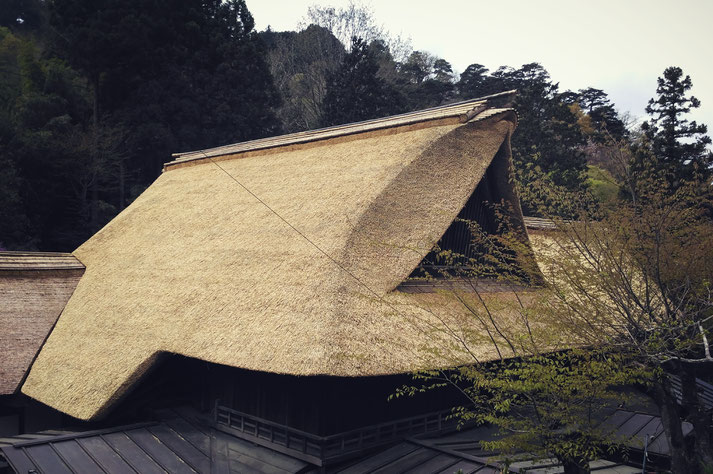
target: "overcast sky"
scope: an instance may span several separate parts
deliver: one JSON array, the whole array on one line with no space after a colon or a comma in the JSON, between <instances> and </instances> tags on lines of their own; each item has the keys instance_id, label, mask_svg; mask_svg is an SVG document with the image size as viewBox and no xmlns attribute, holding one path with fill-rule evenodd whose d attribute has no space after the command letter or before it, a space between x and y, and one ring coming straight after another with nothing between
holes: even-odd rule
<instances>
[{"instance_id":1,"label":"overcast sky","mask_svg":"<svg viewBox=\"0 0 713 474\"><path fill-rule=\"evenodd\" d=\"M702 106L690 116L713 128L713 0L532 0L486 1L368 0L362 3L371 7L377 19L389 32L411 38L413 49L427 51L448 60L459 73L476 61L494 71L500 64L516 67L529 62L540 62L563 89L576 90L590 86L602 89L608 93L620 111L644 118L646 102L655 94L656 80L667 66L677 65L692 77L694 86L691 92L702 101ZM349 0L246 0L259 31L270 25L275 31L294 30L311 4L345 6Z\"/></svg>"}]
</instances>

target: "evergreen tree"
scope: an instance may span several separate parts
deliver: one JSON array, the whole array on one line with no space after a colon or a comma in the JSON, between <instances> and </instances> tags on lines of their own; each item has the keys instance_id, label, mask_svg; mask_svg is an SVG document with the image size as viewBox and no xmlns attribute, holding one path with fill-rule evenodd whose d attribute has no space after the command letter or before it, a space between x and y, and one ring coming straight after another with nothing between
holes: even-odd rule
<instances>
[{"instance_id":1,"label":"evergreen tree","mask_svg":"<svg viewBox=\"0 0 713 474\"><path fill-rule=\"evenodd\" d=\"M457 87L459 97L464 100L485 96L493 92L490 77L488 74L489 70L483 65L475 63L468 66L461 75Z\"/></svg>"},{"instance_id":2,"label":"evergreen tree","mask_svg":"<svg viewBox=\"0 0 713 474\"><path fill-rule=\"evenodd\" d=\"M531 63L516 69L500 67L488 81L492 91L500 91L517 89L518 93L513 106L520 116L518 127L512 139L513 155L516 175L520 184L521 196L525 212L535 215L544 211L557 214L566 214L567 210L555 208L556 204L531 191L539 187L529 186L532 182L543 180L553 185L575 193L586 190L586 163L582 148L586 141L579 126L577 117L566 103L560 97L558 84L552 82L548 73L539 63Z\"/></svg>"},{"instance_id":3,"label":"evergreen tree","mask_svg":"<svg viewBox=\"0 0 713 474\"><path fill-rule=\"evenodd\" d=\"M581 128L577 111L570 106L578 107L579 95L572 92L559 93L559 84L552 82L548 72L538 63L526 64L517 69L503 66L490 74L484 65L473 63L463 72L457 85L458 94L461 99L469 99L514 89L518 92L514 103L507 105L515 108L519 115L518 127L512 138L512 150L516 177L520 185L520 196L525 213L537 215L543 212L565 215L568 211L537 190L542 186L531 186L536 183L559 187L569 192L580 192L586 189L586 163L583 151L586 140Z\"/></svg>"},{"instance_id":4,"label":"evergreen tree","mask_svg":"<svg viewBox=\"0 0 713 474\"><path fill-rule=\"evenodd\" d=\"M113 184L94 179L91 194L91 227L96 228L103 223L98 212L102 202L113 202L119 210L159 174L163 164L175 150L194 149L257 138L276 133L279 126L272 109L280 102L264 57L265 53L244 0L187 0L98 0L92 3L81 0L54 0L50 3L52 24L57 33L54 44L57 54L65 57L88 77L93 91L93 128L98 136L102 127L126 129L125 146L126 156L116 162ZM95 162L100 162L96 145L92 152Z\"/></svg>"},{"instance_id":5,"label":"evergreen tree","mask_svg":"<svg viewBox=\"0 0 713 474\"><path fill-rule=\"evenodd\" d=\"M405 62L399 68L402 75L412 84L419 84L426 80L432 74L436 59L434 56L426 52L418 51L414 51L409 56Z\"/></svg>"},{"instance_id":6,"label":"evergreen tree","mask_svg":"<svg viewBox=\"0 0 713 474\"><path fill-rule=\"evenodd\" d=\"M0 76L0 168L0 247L17 249L71 250L90 235L86 224L87 206L87 192L92 176L100 175L87 159L91 134L88 129L91 108L85 81L79 73L57 59L43 59L40 48L30 39L20 39L0 27L0 67L7 73ZM106 146L102 146L102 151L107 152Z\"/></svg>"},{"instance_id":7,"label":"evergreen tree","mask_svg":"<svg viewBox=\"0 0 713 474\"><path fill-rule=\"evenodd\" d=\"M452 65L444 59L440 58L434 62L433 70L434 78L435 79L441 82L451 82L453 79L453 74Z\"/></svg>"},{"instance_id":8,"label":"evergreen tree","mask_svg":"<svg viewBox=\"0 0 713 474\"><path fill-rule=\"evenodd\" d=\"M713 165L713 153L707 150L707 145L711 145L711 139L706 135L707 127L694 121L690 122L683 116L693 109L700 107L700 101L695 97L685 95L692 87L691 78L687 74L684 78L682 69L678 67L668 67L664 72L663 77L658 77L657 97L650 99L646 111L651 117L650 121L644 123L642 127L651 144L652 150L662 170L667 173L673 182L692 179L696 174L705 179L710 179Z\"/></svg>"},{"instance_id":9,"label":"evergreen tree","mask_svg":"<svg viewBox=\"0 0 713 474\"><path fill-rule=\"evenodd\" d=\"M578 102L583 111L589 116L595 129L596 133L594 139L601 142L605 140L607 135L616 140L624 138L627 134L626 126L620 118L608 96L604 91L590 87L585 89L580 90L578 94Z\"/></svg>"},{"instance_id":10,"label":"evergreen tree","mask_svg":"<svg viewBox=\"0 0 713 474\"><path fill-rule=\"evenodd\" d=\"M398 113L404 111L404 99L397 90L378 75L379 67L375 54L363 40L354 37L351 50L344 58L342 65L330 78L327 85L327 91L324 101L323 114L323 122L325 126L334 125L376 118Z\"/></svg>"},{"instance_id":11,"label":"evergreen tree","mask_svg":"<svg viewBox=\"0 0 713 474\"><path fill-rule=\"evenodd\" d=\"M277 133L279 125L272 108L280 101L264 58L265 53L244 0L99 0L92 2L81 0L29 0L11 3L0 19L12 26L0 30L0 170L0 247L48 250L72 250L124 207L157 176L171 152L242 141Z\"/></svg>"},{"instance_id":12,"label":"evergreen tree","mask_svg":"<svg viewBox=\"0 0 713 474\"><path fill-rule=\"evenodd\" d=\"M406 80L403 88L406 93L409 110L415 110L438 106L451 100L455 95L455 85L453 81L454 76L451 64L446 60L415 51L409 59L409 63L401 66L401 73L406 75ZM414 55L423 59L419 61L413 61Z\"/></svg>"}]
</instances>

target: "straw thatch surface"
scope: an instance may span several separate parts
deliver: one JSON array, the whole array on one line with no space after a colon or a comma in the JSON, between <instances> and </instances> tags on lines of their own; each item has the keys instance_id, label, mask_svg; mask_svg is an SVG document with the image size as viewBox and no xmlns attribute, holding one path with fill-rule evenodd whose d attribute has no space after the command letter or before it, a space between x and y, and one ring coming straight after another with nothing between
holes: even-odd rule
<instances>
[{"instance_id":1,"label":"straw thatch surface","mask_svg":"<svg viewBox=\"0 0 713 474\"><path fill-rule=\"evenodd\" d=\"M0 395L14 393L25 376L34 358L78 283L84 268L76 258L69 254L24 253L16 252L0 252Z\"/></svg>"},{"instance_id":2,"label":"straw thatch surface","mask_svg":"<svg viewBox=\"0 0 713 474\"><path fill-rule=\"evenodd\" d=\"M515 127L516 115L508 110L490 110L465 124L434 121L430 127L408 125L388 130L320 141L306 146L270 149L256 155L249 152L170 169L124 211L74 253L88 268L27 378L22 392L78 418L93 418L102 412L135 382L161 352L170 352L247 369L302 375L321 374L352 376L398 373L433 364L455 363L418 349L433 340L432 329L444 316L435 316L428 308L437 303L438 294L406 294L392 291L414 269L448 227L475 188L494 156L503 170L509 165L509 137ZM485 344L482 357L495 356Z\"/></svg>"}]
</instances>

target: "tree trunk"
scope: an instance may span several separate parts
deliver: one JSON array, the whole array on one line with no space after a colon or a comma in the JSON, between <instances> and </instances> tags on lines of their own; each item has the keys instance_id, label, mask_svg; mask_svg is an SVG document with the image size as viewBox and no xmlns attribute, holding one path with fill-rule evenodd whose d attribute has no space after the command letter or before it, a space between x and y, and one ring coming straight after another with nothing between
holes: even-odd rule
<instances>
[{"instance_id":1,"label":"tree trunk","mask_svg":"<svg viewBox=\"0 0 713 474\"><path fill-rule=\"evenodd\" d=\"M685 418L693 425L694 443L695 448L694 453L696 466L702 470L704 466L713 467L713 447L711 443L711 416L706 414L705 408L700 399L696 384L696 376L695 369L691 367L685 367L681 369L682 403L689 415Z\"/></svg>"},{"instance_id":2,"label":"tree trunk","mask_svg":"<svg viewBox=\"0 0 713 474\"><path fill-rule=\"evenodd\" d=\"M665 375L663 380L654 384L652 395L660 410L663 429L669 444L671 451L671 471L675 474L690 474L692 465L686 451L685 442L682 430L682 421L679 411L678 403L672 393L669 381Z\"/></svg>"}]
</instances>

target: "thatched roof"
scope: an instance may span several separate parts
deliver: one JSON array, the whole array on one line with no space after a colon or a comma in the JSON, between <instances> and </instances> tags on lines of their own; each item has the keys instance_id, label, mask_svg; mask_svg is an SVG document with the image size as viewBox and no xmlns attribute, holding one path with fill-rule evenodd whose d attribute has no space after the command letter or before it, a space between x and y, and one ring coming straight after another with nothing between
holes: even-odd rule
<instances>
[{"instance_id":1,"label":"thatched roof","mask_svg":"<svg viewBox=\"0 0 713 474\"><path fill-rule=\"evenodd\" d=\"M35 356L46 338L76 286L85 268L72 254L28 252L0 252L0 395L11 394L15 392L24 378Z\"/></svg>"},{"instance_id":2,"label":"thatched roof","mask_svg":"<svg viewBox=\"0 0 713 474\"><path fill-rule=\"evenodd\" d=\"M23 392L75 417L94 418L119 398L154 362L159 353L168 352L246 369L301 375L363 376L404 372L439 362L418 349L433 338L429 331L437 321L430 307L444 307L438 294L410 294L392 291L407 277L444 233L491 164L498 169L502 196L509 200L521 225L522 217L518 201L507 178L510 162L509 138L518 120L513 110L488 108L487 100L476 100L414 114L323 130L308 140L299 134L179 156L139 198L74 253L88 268L23 385ZM482 357L495 357L491 346L484 345Z\"/></svg>"}]
</instances>

